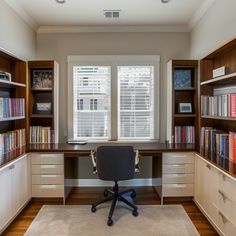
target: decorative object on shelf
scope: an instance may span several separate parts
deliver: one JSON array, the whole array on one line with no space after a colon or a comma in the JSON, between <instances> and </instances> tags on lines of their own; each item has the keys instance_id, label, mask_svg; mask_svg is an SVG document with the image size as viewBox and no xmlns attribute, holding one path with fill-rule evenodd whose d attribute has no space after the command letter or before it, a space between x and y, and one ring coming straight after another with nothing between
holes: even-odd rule
<instances>
[{"instance_id":1,"label":"decorative object on shelf","mask_svg":"<svg viewBox=\"0 0 236 236\"><path fill-rule=\"evenodd\" d=\"M175 69L174 72L174 85L175 89L182 88L192 88L192 69Z\"/></svg>"},{"instance_id":2,"label":"decorative object on shelf","mask_svg":"<svg viewBox=\"0 0 236 236\"><path fill-rule=\"evenodd\" d=\"M192 104L190 103L179 103L178 106L178 112L181 113L192 113Z\"/></svg>"},{"instance_id":3,"label":"decorative object on shelf","mask_svg":"<svg viewBox=\"0 0 236 236\"><path fill-rule=\"evenodd\" d=\"M32 88L34 89L51 88L52 88L52 70L33 70L32 83Z\"/></svg>"},{"instance_id":4,"label":"decorative object on shelf","mask_svg":"<svg viewBox=\"0 0 236 236\"><path fill-rule=\"evenodd\" d=\"M219 68L213 70L213 78L214 78L226 75L226 66L223 66Z\"/></svg>"},{"instance_id":5,"label":"decorative object on shelf","mask_svg":"<svg viewBox=\"0 0 236 236\"><path fill-rule=\"evenodd\" d=\"M35 105L35 109L34 113L37 114L51 114L51 103L36 103Z\"/></svg>"},{"instance_id":6,"label":"decorative object on shelf","mask_svg":"<svg viewBox=\"0 0 236 236\"><path fill-rule=\"evenodd\" d=\"M4 71L0 71L0 79L2 80L11 81L11 73L5 72Z\"/></svg>"}]
</instances>

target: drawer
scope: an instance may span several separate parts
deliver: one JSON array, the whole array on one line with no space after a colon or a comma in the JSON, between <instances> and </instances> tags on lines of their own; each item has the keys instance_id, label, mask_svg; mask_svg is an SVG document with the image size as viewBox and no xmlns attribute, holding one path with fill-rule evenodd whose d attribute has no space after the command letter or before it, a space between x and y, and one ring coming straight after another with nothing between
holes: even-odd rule
<instances>
[{"instance_id":1,"label":"drawer","mask_svg":"<svg viewBox=\"0 0 236 236\"><path fill-rule=\"evenodd\" d=\"M64 165L32 165L32 174L62 174L63 176L64 170Z\"/></svg>"},{"instance_id":2,"label":"drawer","mask_svg":"<svg viewBox=\"0 0 236 236\"><path fill-rule=\"evenodd\" d=\"M194 174L163 174L163 182L164 184L185 183L189 183L193 184L194 182Z\"/></svg>"},{"instance_id":3,"label":"drawer","mask_svg":"<svg viewBox=\"0 0 236 236\"><path fill-rule=\"evenodd\" d=\"M164 164L163 167L163 174L179 174L183 173L184 174L189 174L187 173L191 174L194 173L194 165L192 164Z\"/></svg>"},{"instance_id":4,"label":"drawer","mask_svg":"<svg viewBox=\"0 0 236 236\"><path fill-rule=\"evenodd\" d=\"M63 166L64 160L64 155L62 154L31 154L31 163L34 164L62 164Z\"/></svg>"},{"instance_id":5,"label":"drawer","mask_svg":"<svg viewBox=\"0 0 236 236\"><path fill-rule=\"evenodd\" d=\"M193 196L194 194L194 185L192 184L163 184L162 188L163 192L163 196L173 196L180 197L189 196Z\"/></svg>"},{"instance_id":6,"label":"drawer","mask_svg":"<svg viewBox=\"0 0 236 236\"><path fill-rule=\"evenodd\" d=\"M220 190L231 200L236 204L236 180L234 180L225 175L226 174L221 173L219 176L219 190Z\"/></svg>"},{"instance_id":7,"label":"drawer","mask_svg":"<svg viewBox=\"0 0 236 236\"><path fill-rule=\"evenodd\" d=\"M218 211L218 225L220 230L222 231L224 235L229 236L235 236L236 234L236 226L232 223L230 219L225 216L221 211Z\"/></svg>"},{"instance_id":8,"label":"drawer","mask_svg":"<svg viewBox=\"0 0 236 236\"><path fill-rule=\"evenodd\" d=\"M219 190L218 199L219 210L221 211L226 218L230 219L233 224L236 225L236 203L233 202L227 194L226 194L221 190Z\"/></svg>"},{"instance_id":9,"label":"drawer","mask_svg":"<svg viewBox=\"0 0 236 236\"><path fill-rule=\"evenodd\" d=\"M32 185L32 197L64 197L64 185Z\"/></svg>"},{"instance_id":10,"label":"drawer","mask_svg":"<svg viewBox=\"0 0 236 236\"><path fill-rule=\"evenodd\" d=\"M32 175L32 184L52 184L63 185L64 183L64 175Z\"/></svg>"},{"instance_id":11,"label":"drawer","mask_svg":"<svg viewBox=\"0 0 236 236\"><path fill-rule=\"evenodd\" d=\"M174 153L163 153L163 164L174 164L189 163L194 164L194 153L190 152L176 152L178 153L172 152Z\"/></svg>"}]
</instances>

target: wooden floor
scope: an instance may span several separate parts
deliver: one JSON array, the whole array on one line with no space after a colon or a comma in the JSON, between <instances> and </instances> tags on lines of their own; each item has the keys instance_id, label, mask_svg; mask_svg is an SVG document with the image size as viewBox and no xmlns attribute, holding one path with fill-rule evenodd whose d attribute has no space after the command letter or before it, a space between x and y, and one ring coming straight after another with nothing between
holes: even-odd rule
<instances>
[{"instance_id":1,"label":"wooden floor","mask_svg":"<svg viewBox=\"0 0 236 236\"><path fill-rule=\"evenodd\" d=\"M22 212L8 228L3 235L6 236L19 236L24 234L39 211L44 204L58 204L58 202L38 201L31 201L27 206ZM182 204L185 210L195 226L201 235L208 236L214 236L218 235L214 229L192 201L179 201L175 200L171 201L165 202L165 204ZM101 198L102 194L103 188L74 188L71 193L66 204L72 205L77 204L90 204ZM140 205L151 205L160 204L160 201L152 187L139 187L135 188L136 192L137 192L136 203Z\"/></svg>"}]
</instances>

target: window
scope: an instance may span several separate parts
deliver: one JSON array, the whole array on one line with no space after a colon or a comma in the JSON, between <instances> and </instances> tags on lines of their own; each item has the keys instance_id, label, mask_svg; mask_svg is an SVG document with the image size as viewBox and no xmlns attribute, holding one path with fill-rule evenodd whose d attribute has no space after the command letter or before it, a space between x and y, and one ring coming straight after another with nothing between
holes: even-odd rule
<instances>
[{"instance_id":1,"label":"window","mask_svg":"<svg viewBox=\"0 0 236 236\"><path fill-rule=\"evenodd\" d=\"M110 118L110 67L92 66L73 66L73 101L79 101L79 109L74 109L73 114L74 119L73 126L73 140L86 139L108 139L110 124L109 126ZM102 106L98 108L98 98Z\"/></svg>"},{"instance_id":2,"label":"window","mask_svg":"<svg viewBox=\"0 0 236 236\"><path fill-rule=\"evenodd\" d=\"M159 136L159 82L158 78L159 68L159 56L68 56L68 130L68 141L87 140L139 140L158 140Z\"/></svg>"},{"instance_id":3,"label":"window","mask_svg":"<svg viewBox=\"0 0 236 236\"><path fill-rule=\"evenodd\" d=\"M128 139L132 138L141 139L154 139L154 127L153 123L154 113L153 99L154 87L154 66L118 66L118 100L119 98L118 107L118 139Z\"/></svg>"}]
</instances>

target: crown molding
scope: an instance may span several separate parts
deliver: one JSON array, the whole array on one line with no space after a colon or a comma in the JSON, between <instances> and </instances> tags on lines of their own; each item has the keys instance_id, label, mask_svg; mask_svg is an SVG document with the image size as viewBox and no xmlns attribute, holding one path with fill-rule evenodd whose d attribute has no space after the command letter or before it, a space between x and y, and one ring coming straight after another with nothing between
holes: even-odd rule
<instances>
[{"instance_id":1,"label":"crown molding","mask_svg":"<svg viewBox=\"0 0 236 236\"><path fill-rule=\"evenodd\" d=\"M39 26L38 25L34 19L24 10L18 2L17 0L4 0L8 5L10 7L17 13L17 15L21 17L24 21L25 22L36 32Z\"/></svg>"},{"instance_id":2,"label":"crown molding","mask_svg":"<svg viewBox=\"0 0 236 236\"><path fill-rule=\"evenodd\" d=\"M191 29L197 24L206 13L211 6L215 1L216 0L204 0L200 6L195 12L191 19L190 20L188 24L188 27Z\"/></svg>"},{"instance_id":3,"label":"crown molding","mask_svg":"<svg viewBox=\"0 0 236 236\"><path fill-rule=\"evenodd\" d=\"M121 32L132 32L130 33L139 32L188 32L190 31L187 25L148 25L144 26L132 25L121 26L109 25L103 26L105 25L101 26L40 26L38 29L37 33L42 34L64 33L90 33Z\"/></svg>"}]
</instances>

